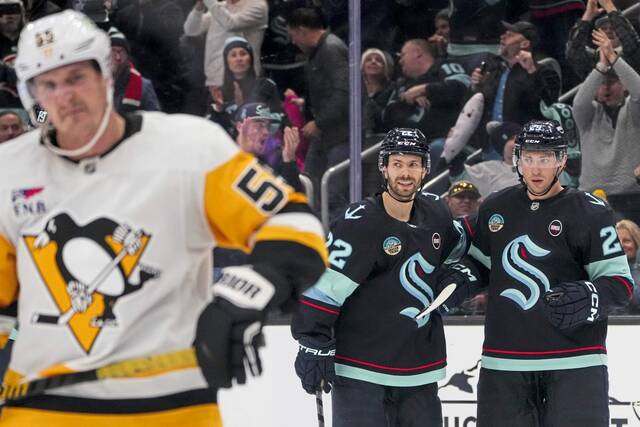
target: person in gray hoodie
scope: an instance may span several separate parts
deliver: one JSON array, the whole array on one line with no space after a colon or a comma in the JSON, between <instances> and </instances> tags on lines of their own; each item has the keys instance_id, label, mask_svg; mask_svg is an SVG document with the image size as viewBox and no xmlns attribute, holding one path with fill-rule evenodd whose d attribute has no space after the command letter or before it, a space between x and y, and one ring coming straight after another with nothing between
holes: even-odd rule
<instances>
[{"instance_id":1,"label":"person in gray hoodie","mask_svg":"<svg viewBox=\"0 0 640 427\"><path fill-rule=\"evenodd\" d=\"M640 205L640 187L636 182L633 170L640 162L640 147L637 136L640 132L640 76L613 48L611 42L602 30L594 30L592 34L594 43L600 48L599 61L575 96L573 108L574 117L581 137L582 151L582 170L580 178L580 189L591 192L597 189L604 190L613 209L636 221L639 219L640 211L635 205Z\"/></svg>"}]
</instances>

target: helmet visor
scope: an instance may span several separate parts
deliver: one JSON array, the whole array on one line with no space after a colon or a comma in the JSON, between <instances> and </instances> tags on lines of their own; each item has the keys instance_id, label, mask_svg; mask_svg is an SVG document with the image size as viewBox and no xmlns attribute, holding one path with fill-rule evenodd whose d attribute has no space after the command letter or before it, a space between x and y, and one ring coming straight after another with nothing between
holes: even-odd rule
<instances>
[{"instance_id":1,"label":"helmet visor","mask_svg":"<svg viewBox=\"0 0 640 427\"><path fill-rule=\"evenodd\" d=\"M566 160L566 150L530 150L517 147L514 151L514 165L517 166L521 171L523 167L528 168L551 169L562 167Z\"/></svg>"}]
</instances>

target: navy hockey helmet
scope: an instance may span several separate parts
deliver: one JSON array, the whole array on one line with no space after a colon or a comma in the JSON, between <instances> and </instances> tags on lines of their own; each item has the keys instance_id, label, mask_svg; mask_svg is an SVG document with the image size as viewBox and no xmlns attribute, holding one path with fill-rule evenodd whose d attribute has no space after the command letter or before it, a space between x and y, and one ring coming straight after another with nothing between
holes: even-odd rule
<instances>
[{"instance_id":1,"label":"navy hockey helmet","mask_svg":"<svg viewBox=\"0 0 640 427\"><path fill-rule=\"evenodd\" d=\"M564 130L556 120L533 120L528 122L517 136L515 142L515 148L518 153L523 150L549 151L549 150L566 152L568 145Z\"/></svg>"},{"instance_id":2,"label":"navy hockey helmet","mask_svg":"<svg viewBox=\"0 0 640 427\"><path fill-rule=\"evenodd\" d=\"M540 193L534 193L529 187L528 189L531 193L537 196L541 196L548 193L557 180L562 170L566 163L568 146L567 138L563 129L557 121L553 120L532 120L527 123L516 137L513 158L513 162L521 182L528 187L523 175L521 167L523 151L542 151L547 152L552 151L555 155L555 162L548 162L548 166L540 163L538 167L548 167L556 169L555 178L547 189Z\"/></svg>"},{"instance_id":3,"label":"navy hockey helmet","mask_svg":"<svg viewBox=\"0 0 640 427\"><path fill-rule=\"evenodd\" d=\"M389 156L393 154L410 154L420 156L426 169L429 174L430 166L429 146L425 136L420 130L412 128L394 128L386 134L382 142L378 160L378 167L381 172L388 164Z\"/></svg>"}]
</instances>

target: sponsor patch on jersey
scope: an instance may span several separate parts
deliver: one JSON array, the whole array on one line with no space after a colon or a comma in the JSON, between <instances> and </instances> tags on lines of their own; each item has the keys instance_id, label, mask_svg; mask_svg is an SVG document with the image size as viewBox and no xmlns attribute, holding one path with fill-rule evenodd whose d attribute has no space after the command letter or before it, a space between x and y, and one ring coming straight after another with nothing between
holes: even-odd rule
<instances>
[{"instance_id":1,"label":"sponsor patch on jersey","mask_svg":"<svg viewBox=\"0 0 640 427\"><path fill-rule=\"evenodd\" d=\"M18 218L26 215L43 215L47 210L44 202L41 198L44 187L34 187L30 188L16 189L11 192L11 197L14 213Z\"/></svg>"},{"instance_id":2,"label":"sponsor patch on jersey","mask_svg":"<svg viewBox=\"0 0 640 427\"><path fill-rule=\"evenodd\" d=\"M556 237L561 234L563 226L562 225L561 221L556 219L556 220L551 221L551 222L548 227L548 230L550 234L554 237Z\"/></svg>"},{"instance_id":3,"label":"sponsor patch on jersey","mask_svg":"<svg viewBox=\"0 0 640 427\"><path fill-rule=\"evenodd\" d=\"M434 249L438 250L440 248L441 244L441 237L439 233L434 233L432 236L432 244L434 248Z\"/></svg>"},{"instance_id":4,"label":"sponsor patch on jersey","mask_svg":"<svg viewBox=\"0 0 640 427\"><path fill-rule=\"evenodd\" d=\"M489 230L492 232L497 232L501 230L503 228L504 224L504 218L499 214L493 214L489 219L488 224Z\"/></svg>"},{"instance_id":5,"label":"sponsor patch on jersey","mask_svg":"<svg viewBox=\"0 0 640 427\"><path fill-rule=\"evenodd\" d=\"M383 249L386 254L393 256L397 255L402 249L402 245L400 239L394 236L389 236L384 240L383 245Z\"/></svg>"}]
</instances>

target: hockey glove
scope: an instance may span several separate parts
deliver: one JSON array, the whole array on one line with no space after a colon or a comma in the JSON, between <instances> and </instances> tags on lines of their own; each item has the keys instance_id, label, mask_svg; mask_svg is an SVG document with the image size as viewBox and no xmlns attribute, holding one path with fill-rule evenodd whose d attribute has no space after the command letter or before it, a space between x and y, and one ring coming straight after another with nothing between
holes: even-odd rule
<instances>
[{"instance_id":1,"label":"hockey glove","mask_svg":"<svg viewBox=\"0 0 640 427\"><path fill-rule=\"evenodd\" d=\"M274 286L262 276L247 266L223 268L221 279L212 286L214 300L203 311L199 317L194 345L199 365L210 387L215 388L231 388L233 378L239 384L246 383L246 368L254 376L261 375L262 367L257 348L265 344L262 334L262 312L275 292Z\"/></svg>"},{"instance_id":2,"label":"hockey glove","mask_svg":"<svg viewBox=\"0 0 640 427\"><path fill-rule=\"evenodd\" d=\"M438 282L435 289L436 293L434 297L437 297L445 287L452 283L457 285L456 289L442 306L447 311L455 307L459 307L466 299L474 293L475 288L479 286L479 281L477 276L466 266L462 264L454 264L445 269L442 269L438 276Z\"/></svg>"},{"instance_id":3,"label":"hockey glove","mask_svg":"<svg viewBox=\"0 0 640 427\"><path fill-rule=\"evenodd\" d=\"M320 388L327 394L331 389L331 384L335 379L334 359L335 357L335 340L333 339L326 342L320 342L309 337L302 337L298 340L299 346L299 350L295 362L295 369L296 373L301 380L303 389L308 393L313 394Z\"/></svg>"},{"instance_id":4,"label":"hockey glove","mask_svg":"<svg viewBox=\"0 0 640 427\"><path fill-rule=\"evenodd\" d=\"M573 328L585 324L593 324L599 317L599 296L596 287L590 281L576 281L574 282L565 282L557 284L549 291L544 294L543 301L545 313L551 323L559 329L564 329Z\"/></svg>"}]
</instances>

